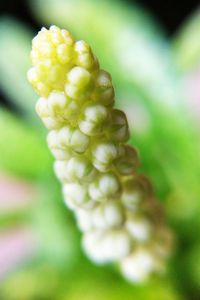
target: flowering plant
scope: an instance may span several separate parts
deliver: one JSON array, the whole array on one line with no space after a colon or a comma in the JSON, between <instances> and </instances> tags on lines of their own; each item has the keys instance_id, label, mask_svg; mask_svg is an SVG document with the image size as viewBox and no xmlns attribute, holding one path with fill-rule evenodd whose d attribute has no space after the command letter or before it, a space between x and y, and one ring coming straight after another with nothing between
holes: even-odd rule
<instances>
[{"instance_id":1,"label":"flowering plant","mask_svg":"<svg viewBox=\"0 0 200 300\"><path fill-rule=\"evenodd\" d=\"M169 254L171 246L171 234L165 224L162 209L159 203L155 198L151 185L146 177L138 173L137 169L139 160L136 150L132 147L126 144L129 137L129 131L126 117L123 112L114 108L114 90L111 77L108 73L100 68L98 60L93 53L89 45L84 41L76 41L68 31L52 25L49 30L43 28L33 40L31 55L33 66L28 72L28 78L40 97L36 105L36 111L49 131L47 139L48 145L56 160L54 164L55 173L62 184L65 203L74 211L79 227L83 232L82 244L87 255L96 263L117 262L122 272L127 279L134 282L145 281L152 273L163 271L163 262Z\"/></svg>"}]
</instances>

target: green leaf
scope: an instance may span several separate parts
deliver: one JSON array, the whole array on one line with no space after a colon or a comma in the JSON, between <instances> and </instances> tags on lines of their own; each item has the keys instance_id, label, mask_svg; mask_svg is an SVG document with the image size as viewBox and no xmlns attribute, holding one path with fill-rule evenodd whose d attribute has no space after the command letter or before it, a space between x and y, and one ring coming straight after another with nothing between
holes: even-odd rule
<instances>
[{"instance_id":1,"label":"green leaf","mask_svg":"<svg viewBox=\"0 0 200 300\"><path fill-rule=\"evenodd\" d=\"M37 121L34 108L37 97L27 80L26 73L31 64L30 58L31 42L33 35L30 29L29 29L19 22L17 20L6 17L2 17L0 20L0 74L1 72L0 81L0 87L3 92L14 105L20 108L20 109L24 114L28 121L30 119L36 123Z\"/></svg>"},{"instance_id":2,"label":"green leaf","mask_svg":"<svg viewBox=\"0 0 200 300\"><path fill-rule=\"evenodd\" d=\"M185 21L180 29L175 35L173 41L174 50L177 64L181 71L186 72L188 72L194 69L200 65L200 9L198 9Z\"/></svg>"},{"instance_id":3,"label":"green leaf","mask_svg":"<svg viewBox=\"0 0 200 300\"><path fill-rule=\"evenodd\" d=\"M45 142L44 134L40 134L34 129L23 122L20 118L15 117L7 111L1 108L0 113L0 169L22 176L32 178L38 178L46 174L51 173L51 169L52 159Z\"/></svg>"}]
</instances>

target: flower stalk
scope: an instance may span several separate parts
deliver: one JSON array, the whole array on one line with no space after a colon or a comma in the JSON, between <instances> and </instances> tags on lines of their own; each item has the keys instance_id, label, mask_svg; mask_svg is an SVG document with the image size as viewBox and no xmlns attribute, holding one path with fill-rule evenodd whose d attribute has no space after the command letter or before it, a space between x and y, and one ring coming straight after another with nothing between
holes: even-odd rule
<instances>
[{"instance_id":1,"label":"flower stalk","mask_svg":"<svg viewBox=\"0 0 200 300\"><path fill-rule=\"evenodd\" d=\"M161 205L155 198L151 185L146 177L137 172L139 161L136 150L126 143L129 137L129 129L125 114L121 111L114 108L114 90L111 77L108 73L100 68L99 63L88 44L83 41L76 41L68 31L51 26L49 30L43 28L33 40L31 55L33 66L28 72L28 79L31 83L40 97L36 105L36 111L49 131L47 138L48 145L55 159L54 170L62 185L65 204L74 211L79 228L83 232L82 245L88 257L97 263L117 262L122 272L127 279L133 282L143 282L153 273L162 272L171 247L171 233L166 226Z\"/></svg>"}]
</instances>

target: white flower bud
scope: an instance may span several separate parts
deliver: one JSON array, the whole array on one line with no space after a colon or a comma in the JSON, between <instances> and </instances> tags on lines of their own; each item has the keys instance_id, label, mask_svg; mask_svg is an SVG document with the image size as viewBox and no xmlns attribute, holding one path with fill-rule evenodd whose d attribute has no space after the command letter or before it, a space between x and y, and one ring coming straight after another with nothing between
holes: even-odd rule
<instances>
[{"instance_id":1,"label":"white flower bud","mask_svg":"<svg viewBox=\"0 0 200 300\"><path fill-rule=\"evenodd\" d=\"M71 145L74 151L78 153L82 153L86 151L89 145L90 139L90 138L83 133L78 129L75 129L71 137Z\"/></svg>"},{"instance_id":2,"label":"white flower bud","mask_svg":"<svg viewBox=\"0 0 200 300\"><path fill-rule=\"evenodd\" d=\"M78 117L80 109L80 107L79 103L76 102L76 100L70 99L70 101L67 106L67 108L65 112L65 118L71 122L69 123L75 124L73 125L77 125L77 120L76 120Z\"/></svg>"},{"instance_id":3,"label":"white flower bud","mask_svg":"<svg viewBox=\"0 0 200 300\"><path fill-rule=\"evenodd\" d=\"M94 206L94 203L89 196L88 193L87 187L84 185L83 185L76 183L66 183L65 185L64 183L63 190L64 198L66 205L73 209L82 208L90 208Z\"/></svg>"},{"instance_id":4,"label":"white flower bud","mask_svg":"<svg viewBox=\"0 0 200 300\"><path fill-rule=\"evenodd\" d=\"M69 71L67 75L68 82L67 83L65 86L65 91L68 96L74 99L80 100L85 99L84 96L86 97L89 91L88 86L90 82L91 78L91 74L85 69L81 67L76 66Z\"/></svg>"},{"instance_id":5,"label":"white flower bud","mask_svg":"<svg viewBox=\"0 0 200 300\"><path fill-rule=\"evenodd\" d=\"M51 130L47 136L47 142L48 146L50 149L52 153L57 160L67 160L71 157L72 153L71 153L70 149L64 149L60 147L59 139L58 130Z\"/></svg>"},{"instance_id":6,"label":"white flower bud","mask_svg":"<svg viewBox=\"0 0 200 300\"><path fill-rule=\"evenodd\" d=\"M33 67L29 69L27 73L28 80L33 84L33 83L37 82L38 78L38 75L35 67Z\"/></svg>"},{"instance_id":7,"label":"white flower bud","mask_svg":"<svg viewBox=\"0 0 200 300\"><path fill-rule=\"evenodd\" d=\"M97 74L95 79L95 83L96 87L93 94L94 99L98 99L100 102L101 103L106 106L111 105L114 103L114 90L112 84L111 77L109 73L103 70L99 70Z\"/></svg>"},{"instance_id":8,"label":"white flower bud","mask_svg":"<svg viewBox=\"0 0 200 300\"><path fill-rule=\"evenodd\" d=\"M65 30L66 29L61 29L61 35L66 45L70 46L74 45L74 40L72 36L69 31Z\"/></svg>"},{"instance_id":9,"label":"white flower bud","mask_svg":"<svg viewBox=\"0 0 200 300\"><path fill-rule=\"evenodd\" d=\"M50 115L48 106L47 99L43 97L40 97L36 103L36 104L35 108L38 115L42 118L50 117L48 116Z\"/></svg>"},{"instance_id":10,"label":"white flower bud","mask_svg":"<svg viewBox=\"0 0 200 300\"><path fill-rule=\"evenodd\" d=\"M75 211L76 215L76 220L77 218L78 225L81 230L85 232L86 231L88 231L92 229L93 227L93 216L92 214L93 210L89 210L81 209L80 208Z\"/></svg>"},{"instance_id":11,"label":"white flower bud","mask_svg":"<svg viewBox=\"0 0 200 300\"><path fill-rule=\"evenodd\" d=\"M108 131L109 136L110 140L112 140L118 142L125 142L128 140L129 136L129 130L127 120L125 113L119 110L115 109L114 108L111 112L111 120L110 125Z\"/></svg>"},{"instance_id":12,"label":"white flower bud","mask_svg":"<svg viewBox=\"0 0 200 300\"><path fill-rule=\"evenodd\" d=\"M55 118L51 117L43 117L41 118L43 123L44 123L45 127L50 130L57 129L61 128L61 127L63 124Z\"/></svg>"},{"instance_id":13,"label":"white flower bud","mask_svg":"<svg viewBox=\"0 0 200 300\"><path fill-rule=\"evenodd\" d=\"M85 41L81 40L80 41L76 41L75 43L75 47L74 48L76 52L76 53L80 54L89 53L91 51L90 47Z\"/></svg>"},{"instance_id":14,"label":"white flower bud","mask_svg":"<svg viewBox=\"0 0 200 300\"><path fill-rule=\"evenodd\" d=\"M48 146L50 149L53 148L57 147L59 142L58 139L58 130L52 130L48 133L47 138L47 142Z\"/></svg>"},{"instance_id":15,"label":"white flower bud","mask_svg":"<svg viewBox=\"0 0 200 300\"><path fill-rule=\"evenodd\" d=\"M92 199L96 200L97 201L106 201L107 198L114 198L119 197L120 189L120 184L118 179L114 174L110 173L105 173L107 174L102 174L97 180L96 182L90 184L89 187L89 193Z\"/></svg>"},{"instance_id":16,"label":"white flower bud","mask_svg":"<svg viewBox=\"0 0 200 300\"><path fill-rule=\"evenodd\" d=\"M98 264L104 263L107 261L107 257L105 257L105 255L102 251L100 242L102 238L102 232L100 231L89 231L84 234L82 240L82 246L87 256L94 261L96 262L94 263L100 263Z\"/></svg>"},{"instance_id":17,"label":"white flower bud","mask_svg":"<svg viewBox=\"0 0 200 300\"><path fill-rule=\"evenodd\" d=\"M57 26L53 25L51 26L50 27L50 33L51 41L52 41L54 45L58 45L62 43L63 43L63 39L61 33L61 31Z\"/></svg>"},{"instance_id":18,"label":"white flower bud","mask_svg":"<svg viewBox=\"0 0 200 300\"><path fill-rule=\"evenodd\" d=\"M44 41L42 47L40 47L40 56L41 56L45 59L49 58L54 55L55 55L55 50L52 46L50 42L46 41Z\"/></svg>"},{"instance_id":19,"label":"white flower bud","mask_svg":"<svg viewBox=\"0 0 200 300\"><path fill-rule=\"evenodd\" d=\"M95 230L90 232L85 233L82 241L83 247L87 255L93 260L98 263L110 262L118 260L126 256L130 253L132 245L131 240L129 236L126 231L120 230L112 230L105 232Z\"/></svg>"},{"instance_id":20,"label":"white flower bud","mask_svg":"<svg viewBox=\"0 0 200 300\"><path fill-rule=\"evenodd\" d=\"M99 187L102 192L107 196L112 196L114 194L118 193L120 189L120 185L119 181L115 175L110 173L111 174L107 173L107 174L102 175L99 181Z\"/></svg>"},{"instance_id":21,"label":"white flower bud","mask_svg":"<svg viewBox=\"0 0 200 300\"><path fill-rule=\"evenodd\" d=\"M96 173L96 172L92 165L87 159L88 158L78 157L73 157L68 161L66 169L66 173L65 177L68 178L66 179L72 182L75 181L79 180L78 181L82 180L82 182L94 180Z\"/></svg>"},{"instance_id":22,"label":"white flower bud","mask_svg":"<svg viewBox=\"0 0 200 300\"><path fill-rule=\"evenodd\" d=\"M148 241L151 237L151 226L149 222L143 217L131 217L133 218L128 218L125 225L127 229L127 230L133 238L135 240L140 242L144 242Z\"/></svg>"},{"instance_id":23,"label":"white flower bud","mask_svg":"<svg viewBox=\"0 0 200 300\"><path fill-rule=\"evenodd\" d=\"M54 170L57 177L60 181L66 181L67 167L68 161L60 160L62 161L55 161L54 164Z\"/></svg>"},{"instance_id":24,"label":"white flower bud","mask_svg":"<svg viewBox=\"0 0 200 300\"><path fill-rule=\"evenodd\" d=\"M121 198L122 202L128 209L135 210L138 208L138 204L139 204L143 201L144 195L143 191L139 185L134 177L130 177L126 179L125 180L123 183L122 193Z\"/></svg>"},{"instance_id":25,"label":"white flower bud","mask_svg":"<svg viewBox=\"0 0 200 300\"><path fill-rule=\"evenodd\" d=\"M89 143L90 140L88 136L87 136L78 129L75 129L69 126L64 126L59 132L59 145L63 148L65 149L67 147L71 148L74 151L78 153L82 153L85 152L88 147Z\"/></svg>"},{"instance_id":26,"label":"white flower bud","mask_svg":"<svg viewBox=\"0 0 200 300\"><path fill-rule=\"evenodd\" d=\"M103 172L107 171L111 168L114 161L117 158L118 154L118 149L116 145L112 143L106 142L102 143L100 143L95 146L92 152L93 156L93 163L96 168L100 171Z\"/></svg>"},{"instance_id":27,"label":"white flower bud","mask_svg":"<svg viewBox=\"0 0 200 300\"><path fill-rule=\"evenodd\" d=\"M91 51L90 47L86 42L81 40L82 41L77 41L74 48L75 52L77 55L76 59L76 63L77 65L87 69L91 69L97 67L98 67L98 65L97 61Z\"/></svg>"},{"instance_id":28,"label":"white flower bud","mask_svg":"<svg viewBox=\"0 0 200 300\"><path fill-rule=\"evenodd\" d=\"M65 108L66 110L67 102L68 102L66 97L63 92L52 92L48 97L48 105L49 111L52 116L59 116L61 118L64 113Z\"/></svg>"},{"instance_id":29,"label":"white flower bud","mask_svg":"<svg viewBox=\"0 0 200 300\"><path fill-rule=\"evenodd\" d=\"M116 261L122 258L128 256L131 251L132 247L132 243L131 239L129 235L125 230L119 229L120 230L112 231L108 232L108 236L106 238L107 245L107 249L106 249L109 254L109 260L112 261Z\"/></svg>"},{"instance_id":30,"label":"white flower bud","mask_svg":"<svg viewBox=\"0 0 200 300\"><path fill-rule=\"evenodd\" d=\"M124 219L124 212L122 207L118 201L108 201L99 205L94 209L92 213L93 223L94 228L97 228L106 230L107 228L116 227L120 226L122 223Z\"/></svg>"},{"instance_id":31,"label":"white flower bud","mask_svg":"<svg viewBox=\"0 0 200 300\"><path fill-rule=\"evenodd\" d=\"M66 95L72 98L77 100L80 96L81 98L82 91L78 86L68 83L65 86L65 91Z\"/></svg>"},{"instance_id":32,"label":"white flower bud","mask_svg":"<svg viewBox=\"0 0 200 300\"><path fill-rule=\"evenodd\" d=\"M58 59L61 64L65 64L71 61L73 56L73 49L71 45L67 45L64 43L59 45L58 44L56 51L57 51L57 55Z\"/></svg>"},{"instance_id":33,"label":"white flower bud","mask_svg":"<svg viewBox=\"0 0 200 300\"><path fill-rule=\"evenodd\" d=\"M58 132L58 140L59 146L64 147L62 148L69 147L70 145L71 137L73 133L73 129L74 130L71 126L67 125L65 125L65 126L61 128Z\"/></svg>"},{"instance_id":34,"label":"white flower bud","mask_svg":"<svg viewBox=\"0 0 200 300\"><path fill-rule=\"evenodd\" d=\"M50 148L51 152L57 161L58 160L69 160L70 156L71 158L72 152L70 150L57 148L51 148L51 150Z\"/></svg>"},{"instance_id":35,"label":"white flower bud","mask_svg":"<svg viewBox=\"0 0 200 300\"><path fill-rule=\"evenodd\" d=\"M98 74L96 78L96 81L95 82L97 87L111 87L112 85L112 81L111 77L109 73L103 70L99 70Z\"/></svg>"},{"instance_id":36,"label":"white flower bud","mask_svg":"<svg viewBox=\"0 0 200 300\"><path fill-rule=\"evenodd\" d=\"M68 81L72 84L76 86L83 87L87 86L89 83L91 78L91 74L85 68L79 67L78 66L73 68L68 73L67 75Z\"/></svg>"},{"instance_id":37,"label":"white flower bud","mask_svg":"<svg viewBox=\"0 0 200 300\"><path fill-rule=\"evenodd\" d=\"M128 280L135 283L140 283L146 281L154 269L155 261L154 257L151 254L148 250L146 250L140 249L135 252L129 256L124 258L121 263L121 270L126 279Z\"/></svg>"},{"instance_id":38,"label":"white flower bud","mask_svg":"<svg viewBox=\"0 0 200 300\"><path fill-rule=\"evenodd\" d=\"M100 134L105 127L108 120L108 113L107 109L103 106L99 104L91 104L86 107L83 113L83 115L79 123L80 130L87 135L91 136L95 135Z\"/></svg>"},{"instance_id":39,"label":"white flower bud","mask_svg":"<svg viewBox=\"0 0 200 300\"><path fill-rule=\"evenodd\" d=\"M92 179L94 179L96 172L92 165L86 158L76 157L72 157L67 161L61 160L63 161L56 161L54 164L54 169L57 177L63 182L73 182L82 180L82 182L87 182L91 180Z\"/></svg>"},{"instance_id":40,"label":"white flower bud","mask_svg":"<svg viewBox=\"0 0 200 300\"><path fill-rule=\"evenodd\" d=\"M124 175L128 175L134 172L136 172L135 171L139 164L139 162L136 150L130 146L128 145L124 145L120 147L120 152L119 157L116 162L116 167L120 173Z\"/></svg>"}]
</instances>

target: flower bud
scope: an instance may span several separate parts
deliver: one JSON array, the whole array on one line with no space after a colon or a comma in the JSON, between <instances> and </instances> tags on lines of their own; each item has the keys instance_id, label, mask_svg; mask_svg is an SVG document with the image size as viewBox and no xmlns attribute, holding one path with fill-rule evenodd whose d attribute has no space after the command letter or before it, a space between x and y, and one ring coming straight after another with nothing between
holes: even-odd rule
<instances>
[{"instance_id":1,"label":"flower bud","mask_svg":"<svg viewBox=\"0 0 200 300\"><path fill-rule=\"evenodd\" d=\"M107 109L103 106L99 104L93 104L86 106L84 110L81 118L79 122L79 127L82 132L89 136L92 136L100 134L104 129L107 123L109 115Z\"/></svg>"},{"instance_id":2,"label":"flower bud","mask_svg":"<svg viewBox=\"0 0 200 300\"><path fill-rule=\"evenodd\" d=\"M147 242L151 237L151 226L148 220L145 219L147 218L141 217L136 217L138 216L133 217L133 216L127 220L125 225L128 231L135 241L143 242Z\"/></svg>"},{"instance_id":3,"label":"flower bud","mask_svg":"<svg viewBox=\"0 0 200 300\"><path fill-rule=\"evenodd\" d=\"M58 144L63 148L69 148L78 153L82 153L86 151L89 145L90 140L88 136L87 136L78 129L73 129L75 128L68 126L66 126L60 129L58 133Z\"/></svg>"},{"instance_id":4,"label":"flower bud","mask_svg":"<svg viewBox=\"0 0 200 300\"><path fill-rule=\"evenodd\" d=\"M92 152L93 156L93 163L94 165L99 171L104 172L109 171L111 168L118 155L118 148L115 144L108 142L103 142L105 143L100 143L95 146Z\"/></svg>"},{"instance_id":5,"label":"flower bud","mask_svg":"<svg viewBox=\"0 0 200 300\"><path fill-rule=\"evenodd\" d=\"M97 180L90 184L89 189L89 193L91 198L97 201L105 201L106 199L110 199L118 197L120 194L121 189L119 180L118 179L114 174L111 173L101 174L100 176Z\"/></svg>"},{"instance_id":6,"label":"flower bud","mask_svg":"<svg viewBox=\"0 0 200 300\"><path fill-rule=\"evenodd\" d=\"M82 185L78 183L65 183L63 187L63 191L65 203L72 209L83 208L89 209L95 205L94 201L90 199L88 192L87 187Z\"/></svg>"},{"instance_id":7,"label":"flower bud","mask_svg":"<svg viewBox=\"0 0 200 300\"><path fill-rule=\"evenodd\" d=\"M67 180L72 182L75 181L81 181L83 182L88 181L86 182L94 180L96 173L96 172L91 163L85 157L84 159L80 157L73 157L68 161L66 171L66 176Z\"/></svg>"},{"instance_id":8,"label":"flower bud","mask_svg":"<svg viewBox=\"0 0 200 300\"><path fill-rule=\"evenodd\" d=\"M147 280L150 274L154 269L155 264L155 260L151 253L150 254L148 250L138 249L136 252L129 256L124 258L121 263L121 270L126 279L128 280L135 283L139 283L143 282Z\"/></svg>"},{"instance_id":9,"label":"flower bud","mask_svg":"<svg viewBox=\"0 0 200 300\"><path fill-rule=\"evenodd\" d=\"M135 171L139 164L139 162L136 150L132 147L128 145L124 145L120 147L119 156L118 160L116 162L116 167L120 173L124 175L128 175L134 172L136 172Z\"/></svg>"},{"instance_id":10,"label":"flower bud","mask_svg":"<svg viewBox=\"0 0 200 300\"><path fill-rule=\"evenodd\" d=\"M93 227L99 229L106 230L107 228L120 227L120 226L124 220L124 212L122 207L119 202L115 201L109 201L99 205L93 210L92 217L93 223Z\"/></svg>"},{"instance_id":11,"label":"flower bud","mask_svg":"<svg viewBox=\"0 0 200 300\"><path fill-rule=\"evenodd\" d=\"M114 108L111 112L111 120L110 125L108 129L108 135L110 140L117 142L125 142L128 140L129 136L129 130L126 115L122 111L115 109Z\"/></svg>"}]
</instances>

